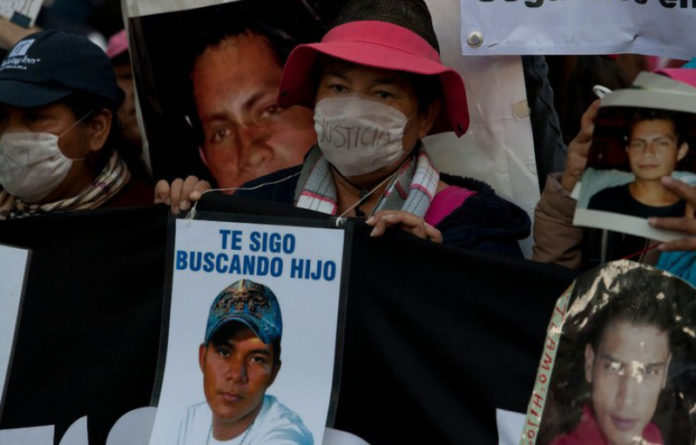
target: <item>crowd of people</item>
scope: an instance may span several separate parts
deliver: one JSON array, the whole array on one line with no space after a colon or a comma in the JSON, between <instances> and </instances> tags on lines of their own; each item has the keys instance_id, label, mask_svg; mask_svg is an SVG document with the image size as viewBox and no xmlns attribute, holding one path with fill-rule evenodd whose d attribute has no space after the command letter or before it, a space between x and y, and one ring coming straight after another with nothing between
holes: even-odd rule
<instances>
[{"instance_id":1,"label":"crowd of people","mask_svg":"<svg viewBox=\"0 0 696 445\"><path fill-rule=\"evenodd\" d=\"M464 82L459 73L441 64L437 39L427 6L421 1L375 3L357 0L346 3L321 41L297 46L287 57L274 50L273 37L252 28L217 37L198 54L190 72L196 109L192 124L200 136L199 152L217 187L240 196L284 202L323 213L365 219L375 237L396 226L416 236L455 246L521 256L518 241L527 237L532 225L524 210L497 195L485 182L438 172L420 140L433 131L451 131L460 136L467 130L469 120ZM143 140L137 123L132 72L125 29L110 38L106 52L77 34L52 30L26 36L10 49L0 68L0 100L3 116L0 141L0 218L7 219L48 212L151 204L153 178L149 176L141 148ZM580 268L583 230L571 225L575 201L569 196L585 169L599 104L596 100L583 115L578 135L569 142L564 172L549 175L536 210L534 260ZM207 181L191 176L155 184L154 202L170 204L174 213L185 211L213 186ZM683 231L684 239L656 246L660 250L696 250L695 223L682 212L660 213L667 216L650 218L652 226ZM696 204L696 190L661 173L643 184L654 184L680 209ZM255 65L267 64L266 78L251 78L237 67L251 57ZM647 117L642 126L661 122L658 117ZM677 155L683 157L689 148L683 142ZM626 189L636 190L640 177Z\"/></svg>"},{"instance_id":2,"label":"crowd of people","mask_svg":"<svg viewBox=\"0 0 696 445\"><path fill-rule=\"evenodd\" d=\"M437 37L426 4L420 0L351 0L343 7L320 42L297 45L287 57L277 54L271 37L253 29L238 30L208 43L197 57L190 72L196 109L191 124L196 131L200 156L216 184L191 176L170 181L151 177L141 149L144 138L139 129L126 31L119 32L109 40L106 52L83 36L58 30L47 30L26 36L10 48L0 67L0 219L35 217L47 213L166 203L177 215L210 193L225 193L288 204L330 215L357 218L372 226L371 237L398 229L435 243L522 258L519 242L530 234L533 225L524 209L501 197L483 181L440 172L431 161L421 139L435 131L450 131L461 137L468 129L469 115L464 82L459 73L441 63ZM597 195L590 206L611 210L616 199L648 219L651 226L684 233L680 240L654 244L656 252L641 259L693 276L696 222L685 209L696 207L696 189L652 164L664 161L673 167L690 149L664 114L638 116L630 126L627 150L635 181ZM585 231L571 224L576 201L570 194L585 171L600 103L598 99L583 113L578 134L569 142L564 170L548 176L534 216L534 260L581 268ZM263 67L264 78L249 78L236 68L243 61ZM696 77L679 75L681 68L664 73L678 80ZM661 207L670 211L647 214L643 207ZM602 344L588 346L589 363ZM599 373L598 365L588 365L588 376Z\"/></svg>"}]
</instances>

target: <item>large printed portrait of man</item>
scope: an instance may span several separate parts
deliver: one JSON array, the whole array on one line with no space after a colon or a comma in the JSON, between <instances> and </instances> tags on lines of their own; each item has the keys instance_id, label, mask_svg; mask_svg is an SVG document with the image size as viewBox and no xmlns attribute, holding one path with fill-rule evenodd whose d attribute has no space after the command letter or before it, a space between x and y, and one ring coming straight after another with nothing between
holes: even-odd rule
<instances>
[{"instance_id":1,"label":"large printed portrait of man","mask_svg":"<svg viewBox=\"0 0 696 445\"><path fill-rule=\"evenodd\" d=\"M334 8L323 8L306 0L240 0L211 6L132 18L129 22L135 67L135 74L154 176L167 179L195 174L211 180L220 188L233 188L265 174L302 163L303 157L316 140L312 111L308 108L297 106L282 109L276 102L282 67L291 50L299 43L319 40L323 34L326 11Z\"/></svg>"},{"instance_id":2,"label":"large printed portrait of man","mask_svg":"<svg viewBox=\"0 0 696 445\"><path fill-rule=\"evenodd\" d=\"M192 221L175 221L170 298L165 304L165 319L152 404L157 407L149 445L243 444L321 445L327 425L331 426L335 414L343 339L342 275L345 231L339 229L289 225L197 219ZM318 277L298 276L303 266L325 265L326 273Z\"/></svg>"},{"instance_id":3,"label":"large printed portrait of man","mask_svg":"<svg viewBox=\"0 0 696 445\"><path fill-rule=\"evenodd\" d=\"M273 383L281 367L281 341L283 324L280 306L274 292L263 284L244 279L235 282L221 291L213 300L209 312L204 340L199 347L198 361L203 377L203 388L206 400L189 407L179 426L177 445L191 445L212 443L279 444L313 445L313 437L298 414L266 392Z\"/></svg>"},{"instance_id":4,"label":"large printed portrait of man","mask_svg":"<svg viewBox=\"0 0 696 445\"><path fill-rule=\"evenodd\" d=\"M664 272L624 260L609 263L583 275L576 282L567 311L568 317L563 326L539 433L537 444L565 445L576 444L604 444L617 445L693 443L695 437L696 375L693 368L696 361L696 344L694 318L696 314L696 290L687 283Z\"/></svg>"}]
</instances>

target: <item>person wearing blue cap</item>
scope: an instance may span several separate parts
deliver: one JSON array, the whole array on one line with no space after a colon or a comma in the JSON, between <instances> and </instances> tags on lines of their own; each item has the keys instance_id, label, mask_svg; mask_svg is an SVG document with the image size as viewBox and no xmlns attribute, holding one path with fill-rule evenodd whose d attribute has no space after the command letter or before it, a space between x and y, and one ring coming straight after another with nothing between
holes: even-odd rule
<instances>
[{"instance_id":1,"label":"person wearing blue cap","mask_svg":"<svg viewBox=\"0 0 696 445\"><path fill-rule=\"evenodd\" d=\"M125 207L151 204L152 187L142 181L133 181L128 167L116 150L120 144L116 112L125 95L118 86L114 72L107 55L97 46L84 37L60 31L51 30L33 34L19 41L0 64L0 219L14 218L43 213L110 207Z\"/></svg>"},{"instance_id":2,"label":"person wearing blue cap","mask_svg":"<svg viewBox=\"0 0 696 445\"><path fill-rule=\"evenodd\" d=\"M227 287L216 296L210 308L204 341L199 348L199 364L202 371L206 401L189 407L179 426L177 445L208 444L278 444L313 445L313 437L297 414L278 401L274 396L264 394L277 375L281 365L280 356L280 342L282 334L282 318L277 298L267 286L248 280L240 280Z\"/></svg>"}]
</instances>

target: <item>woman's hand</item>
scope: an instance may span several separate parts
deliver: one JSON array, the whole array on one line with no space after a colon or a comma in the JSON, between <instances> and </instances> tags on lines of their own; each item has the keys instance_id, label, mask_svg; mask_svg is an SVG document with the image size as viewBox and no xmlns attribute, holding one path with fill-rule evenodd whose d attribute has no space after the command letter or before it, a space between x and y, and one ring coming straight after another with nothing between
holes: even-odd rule
<instances>
[{"instance_id":1,"label":"woman's hand","mask_svg":"<svg viewBox=\"0 0 696 445\"><path fill-rule=\"evenodd\" d=\"M684 217L655 217L649 218L650 225L656 228L679 231L687 235L696 235L696 219L686 216ZM686 201L691 208L696 208L696 189L690 185L667 176L660 178L663 186ZM658 245L658 249L665 251L675 251L696 250L696 237L692 236L688 236L684 238Z\"/></svg>"},{"instance_id":2,"label":"woman's hand","mask_svg":"<svg viewBox=\"0 0 696 445\"><path fill-rule=\"evenodd\" d=\"M581 121L581 128L577 135L569 144L565 168L561 181L562 186L570 193L582 176L586 168L588 155L592 140L594 129L594 122L597 116L598 110L601 102L597 98L583 114Z\"/></svg>"},{"instance_id":3,"label":"woman's hand","mask_svg":"<svg viewBox=\"0 0 696 445\"><path fill-rule=\"evenodd\" d=\"M382 210L370 217L366 222L369 225L374 227L369 236L377 237L383 235L388 228L398 226L403 230L417 237L430 240L437 243L442 243L442 233L436 228L424 221L424 219L410 213L404 211Z\"/></svg>"},{"instance_id":4,"label":"woman's hand","mask_svg":"<svg viewBox=\"0 0 696 445\"><path fill-rule=\"evenodd\" d=\"M202 195L204 191L211 188L210 183L195 176L188 176L185 180L180 178L174 179L170 185L166 180L159 180L155 186L154 204L163 203L171 206L171 210L173 214L177 215L182 211L186 211L191 207L191 203L197 201Z\"/></svg>"}]
</instances>

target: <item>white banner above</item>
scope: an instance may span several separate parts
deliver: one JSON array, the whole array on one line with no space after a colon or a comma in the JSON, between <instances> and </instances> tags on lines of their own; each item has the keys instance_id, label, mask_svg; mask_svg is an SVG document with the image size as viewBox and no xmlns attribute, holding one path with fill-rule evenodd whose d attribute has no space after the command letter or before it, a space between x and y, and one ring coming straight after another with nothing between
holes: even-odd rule
<instances>
[{"instance_id":1,"label":"white banner above","mask_svg":"<svg viewBox=\"0 0 696 445\"><path fill-rule=\"evenodd\" d=\"M693 31L693 25L696 21L696 0L461 0L461 36L462 54L467 55L554 54L609 54L634 53L689 60L696 55L696 35Z\"/></svg>"},{"instance_id":2,"label":"white banner above","mask_svg":"<svg viewBox=\"0 0 696 445\"><path fill-rule=\"evenodd\" d=\"M16 24L25 28L33 26L42 6L42 0L4 0L0 2L0 16L4 17Z\"/></svg>"}]
</instances>

